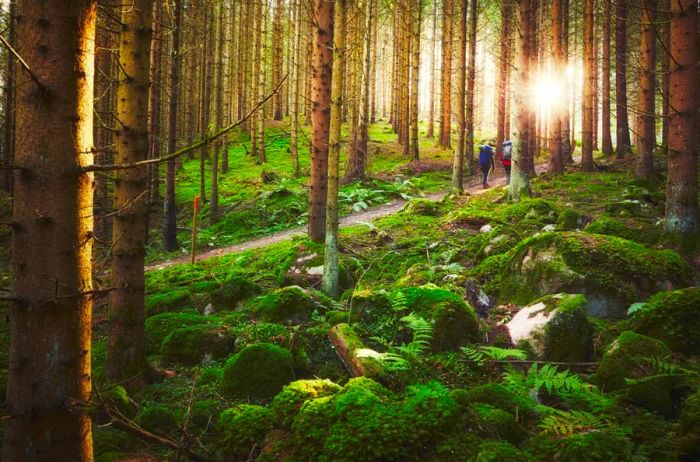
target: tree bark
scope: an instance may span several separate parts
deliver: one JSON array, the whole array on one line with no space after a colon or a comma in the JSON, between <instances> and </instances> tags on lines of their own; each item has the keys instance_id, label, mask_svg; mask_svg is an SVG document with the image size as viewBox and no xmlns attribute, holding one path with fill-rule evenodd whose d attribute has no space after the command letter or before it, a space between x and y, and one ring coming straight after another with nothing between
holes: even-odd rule
<instances>
[{"instance_id":1,"label":"tree bark","mask_svg":"<svg viewBox=\"0 0 700 462\"><path fill-rule=\"evenodd\" d=\"M499 43L500 43L499 68L497 94L497 128L496 149L502 153L502 146L504 142L509 136L506 130L506 121L511 116L506 111L506 102L508 98L508 88L507 88L510 72L510 28L512 25L512 0L504 0L501 4L501 27Z\"/></svg>"},{"instance_id":2,"label":"tree bark","mask_svg":"<svg viewBox=\"0 0 700 462\"><path fill-rule=\"evenodd\" d=\"M22 170L15 176L13 210L14 231L12 256L15 298L10 309L10 348L2 461L92 461L91 420L81 405L89 402L91 390L90 362L92 297L87 292L92 290L93 200L94 174L81 172L81 167L93 162L93 91L96 19L97 4L92 0L24 2L18 3L17 51L32 70L18 69L16 92L16 165Z\"/></svg>"},{"instance_id":3,"label":"tree bark","mask_svg":"<svg viewBox=\"0 0 700 462\"><path fill-rule=\"evenodd\" d=\"M423 5L422 0L412 0L414 8L412 8L411 23L411 62L410 103L409 114L410 114L409 127L410 133L409 138L409 149L411 158L414 160L419 160L418 126L419 120L418 121L419 92L418 90L420 78L420 59L421 43L420 45Z\"/></svg>"},{"instance_id":4,"label":"tree bark","mask_svg":"<svg viewBox=\"0 0 700 462\"><path fill-rule=\"evenodd\" d=\"M478 10L478 0L471 0L470 20L469 31L469 58L467 75L466 112L466 135L465 158L466 170L468 174L473 174L472 168L474 163L475 114L476 76L476 49Z\"/></svg>"},{"instance_id":5,"label":"tree bark","mask_svg":"<svg viewBox=\"0 0 700 462\"><path fill-rule=\"evenodd\" d=\"M291 108L290 153L293 163L293 174L296 179L300 175L298 148L299 118L299 104L301 87L300 84L300 70L301 64L300 60L301 44L301 30L303 7L302 9L301 0L294 0L295 9L293 45L292 80L291 85L292 95Z\"/></svg>"},{"instance_id":6,"label":"tree bark","mask_svg":"<svg viewBox=\"0 0 700 462\"><path fill-rule=\"evenodd\" d=\"M616 4L616 49L615 53L616 59L616 138L617 145L616 158L621 159L630 154L631 146L628 117L627 84L627 15L626 2L619 0Z\"/></svg>"},{"instance_id":7,"label":"tree bark","mask_svg":"<svg viewBox=\"0 0 700 462\"><path fill-rule=\"evenodd\" d=\"M325 237L326 206L327 196L328 151L330 116L330 105L332 70L333 12L333 2L329 0L314 0L314 8L315 28L311 71L313 75L311 118L312 125L311 148L311 171L309 201L309 217L308 230L309 238L315 242L323 242Z\"/></svg>"},{"instance_id":8,"label":"tree bark","mask_svg":"<svg viewBox=\"0 0 700 462\"><path fill-rule=\"evenodd\" d=\"M611 109L610 92L611 88L610 77L610 66L611 50L610 43L611 39L610 35L611 21L611 0L603 0L604 4L602 30L602 125L601 129L602 133L602 142L601 151L604 156L611 156L614 152L612 143L611 130Z\"/></svg>"},{"instance_id":9,"label":"tree bark","mask_svg":"<svg viewBox=\"0 0 700 462\"><path fill-rule=\"evenodd\" d=\"M0 159L0 167L2 170L2 188L7 192L11 192L12 186L12 166L14 159L14 130L15 108L14 104L15 96L15 64L16 58L13 54L8 52L7 55L7 63L4 90L3 112L5 116L4 133L2 156ZM7 24L8 33L8 42L11 46L16 47L15 40L15 27L16 6L17 0L9 0L8 25Z\"/></svg>"},{"instance_id":10,"label":"tree bark","mask_svg":"<svg viewBox=\"0 0 700 462\"><path fill-rule=\"evenodd\" d=\"M571 141L573 131L572 126L570 112L571 103L570 92L567 85L562 96L562 104L564 108L562 114L562 142L561 155L564 163L573 164L573 151L575 146ZM569 62L569 0L563 0L562 5L562 14L563 18L562 31L562 65L568 68Z\"/></svg>"},{"instance_id":11,"label":"tree bark","mask_svg":"<svg viewBox=\"0 0 700 462\"><path fill-rule=\"evenodd\" d=\"M453 11L452 0L443 0L442 37L441 84L441 109L440 129L439 144L446 148L451 148L451 119L452 115L451 102L452 97L451 93L452 83L452 17Z\"/></svg>"},{"instance_id":12,"label":"tree bark","mask_svg":"<svg viewBox=\"0 0 700 462\"><path fill-rule=\"evenodd\" d=\"M583 13L583 42L584 64L584 77L582 111L582 152L581 167L583 172L590 172L594 170L593 157L593 115L594 81L595 80L593 51L594 41L593 33L594 29L593 6L593 1L585 1Z\"/></svg>"},{"instance_id":13,"label":"tree bark","mask_svg":"<svg viewBox=\"0 0 700 462\"><path fill-rule=\"evenodd\" d=\"M562 152L562 114L566 107L555 106L550 109L551 125L550 140L549 144L550 156L548 169L550 173L556 175L564 173L564 168ZM554 63L554 73L560 78L565 75L562 41L562 26L563 22L562 7L562 0L552 0L551 9L551 44ZM569 90L565 88L564 91Z\"/></svg>"},{"instance_id":14,"label":"tree bark","mask_svg":"<svg viewBox=\"0 0 700 462\"><path fill-rule=\"evenodd\" d=\"M428 121L428 126L426 136L428 138L434 138L435 100L436 67L436 53L437 17L437 1L434 1L432 7L432 25L431 48L430 80L429 112Z\"/></svg>"},{"instance_id":15,"label":"tree bark","mask_svg":"<svg viewBox=\"0 0 700 462\"><path fill-rule=\"evenodd\" d=\"M700 222L698 216L698 151L700 144L700 117L697 112L700 105L700 72L697 65L700 60L700 43L697 38L700 25L700 19L695 0L671 0L670 45L671 59L668 175L668 181L666 191L666 232L679 238L684 245L691 245L697 242L697 237L700 230Z\"/></svg>"},{"instance_id":16,"label":"tree bark","mask_svg":"<svg viewBox=\"0 0 700 462\"><path fill-rule=\"evenodd\" d=\"M467 20L468 0L461 0L459 8L459 36L457 41L458 49L457 90L456 111L458 131L458 143L454 154L452 170L452 187L459 191L463 191L464 159L466 124L465 110L466 104L466 73L467 39Z\"/></svg>"},{"instance_id":17,"label":"tree bark","mask_svg":"<svg viewBox=\"0 0 700 462\"><path fill-rule=\"evenodd\" d=\"M272 84L274 88L282 78L283 63L284 27L282 19L284 14L284 0L275 0L275 8L273 24L272 39L273 48L272 59ZM278 121L283 119L283 92L279 91L275 96L273 100L273 119Z\"/></svg>"},{"instance_id":18,"label":"tree bark","mask_svg":"<svg viewBox=\"0 0 700 462\"><path fill-rule=\"evenodd\" d=\"M654 172L653 153L656 143L655 110L656 84L656 33L655 28L657 0L643 0L641 32L640 57L641 74L639 81L638 122L637 144L638 152L636 168L636 174L638 178L645 179L651 178Z\"/></svg>"}]
</instances>

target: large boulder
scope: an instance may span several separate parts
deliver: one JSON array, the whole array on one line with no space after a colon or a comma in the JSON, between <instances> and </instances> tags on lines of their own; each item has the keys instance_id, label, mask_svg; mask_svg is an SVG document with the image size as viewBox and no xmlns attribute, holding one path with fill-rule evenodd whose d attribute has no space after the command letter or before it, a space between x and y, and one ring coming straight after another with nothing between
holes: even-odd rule
<instances>
[{"instance_id":1,"label":"large boulder","mask_svg":"<svg viewBox=\"0 0 700 462\"><path fill-rule=\"evenodd\" d=\"M310 292L298 286L288 286L273 291L265 295L252 300L249 305L255 317L262 321L271 322L295 324L300 324L310 321L313 311L325 312L326 306L316 297Z\"/></svg>"},{"instance_id":2,"label":"large boulder","mask_svg":"<svg viewBox=\"0 0 700 462\"><path fill-rule=\"evenodd\" d=\"M411 287L401 290L406 300L405 311L415 313L419 316L432 322L434 329L434 335L431 348L436 352L455 349L468 343L477 342L480 338L480 325L475 310L462 299L458 294L429 284L421 287Z\"/></svg>"},{"instance_id":3,"label":"large boulder","mask_svg":"<svg viewBox=\"0 0 700 462\"><path fill-rule=\"evenodd\" d=\"M630 400L638 405L666 416L670 415L672 411L672 396L673 382L671 377L666 374L657 374L653 365L655 361L664 361L671 357L671 351L662 341L630 331L625 331L613 342L603 356L596 374L597 382L605 392L620 391L626 391Z\"/></svg>"},{"instance_id":4,"label":"large boulder","mask_svg":"<svg viewBox=\"0 0 700 462\"><path fill-rule=\"evenodd\" d=\"M517 312L507 326L512 341L516 344L526 343L539 358L547 361L580 362L589 359L593 352L593 346L592 337L593 329L587 318L587 300L583 295L555 294L543 298Z\"/></svg>"},{"instance_id":5,"label":"large boulder","mask_svg":"<svg viewBox=\"0 0 700 462\"><path fill-rule=\"evenodd\" d=\"M278 393L270 404L269 408L274 412L278 422L286 429L290 429L293 421L302 406L306 401L332 395L341 390L340 386L329 380L325 379L315 379L313 380L299 380L286 385L280 393Z\"/></svg>"},{"instance_id":6,"label":"large boulder","mask_svg":"<svg viewBox=\"0 0 700 462\"><path fill-rule=\"evenodd\" d=\"M563 292L584 294L587 298L589 314L599 317L616 319L625 318L627 307L632 303L642 301L657 292L690 285L692 272L687 263L674 251L651 249L640 244L616 237L578 232L546 232L525 239L505 255L486 259L476 270L477 274L490 280L487 291L498 293L500 301L525 304L544 295Z\"/></svg>"},{"instance_id":7,"label":"large boulder","mask_svg":"<svg viewBox=\"0 0 700 462\"><path fill-rule=\"evenodd\" d=\"M248 299L258 294L261 291L258 285L241 276L231 276L223 282L213 295L212 300L214 307L218 310L232 310L236 308L239 303Z\"/></svg>"},{"instance_id":8,"label":"large boulder","mask_svg":"<svg viewBox=\"0 0 700 462\"><path fill-rule=\"evenodd\" d=\"M192 310L180 312L166 312L153 316L148 317L145 322L146 340L146 350L147 354L152 354L159 353L164 339L172 332L176 330L188 327L206 325L212 324L211 319Z\"/></svg>"},{"instance_id":9,"label":"large boulder","mask_svg":"<svg viewBox=\"0 0 700 462\"><path fill-rule=\"evenodd\" d=\"M673 350L689 355L695 355L700 354L700 287L692 287L680 290L658 293L653 296L638 310L634 312L631 319L634 331L662 340Z\"/></svg>"},{"instance_id":10,"label":"large boulder","mask_svg":"<svg viewBox=\"0 0 700 462\"><path fill-rule=\"evenodd\" d=\"M283 386L294 380L293 358L289 351L274 344L261 343L248 346L228 359L225 365L220 385L220 392L225 398L248 399L258 401L268 400L279 392Z\"/></svg>"},{"instance_id":11,"label":"large boulder","mask_svg":"<svg viewBox=\"0 0 700 462\"><path fill-rule=\"evenodd\" d=\"M224 358L234 351L235 339L231 333L223 328L204 325L195 325L174 330L163 341L161 348L161 360L162 364L178 363L191 366L210 362L214 360Z\"/></svg>"}]
</instances>

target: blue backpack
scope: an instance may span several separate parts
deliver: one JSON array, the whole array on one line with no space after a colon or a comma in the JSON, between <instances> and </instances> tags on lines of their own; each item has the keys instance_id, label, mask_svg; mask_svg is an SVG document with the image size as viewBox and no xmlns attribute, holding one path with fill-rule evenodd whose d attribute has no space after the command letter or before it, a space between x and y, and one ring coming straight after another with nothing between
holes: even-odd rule
<instances>
[{"instance_id":1,"label":"blue backpack","mask_svg":"<svg viewBox=\"0 0 700 462\"><path fill-rule=\"evenodd\" d=\"M488 166L492 164L493 160L494 152L492 147L487 145L483 145L479 147L479 162L481 166Z\"/></svg>"}]
</instances>

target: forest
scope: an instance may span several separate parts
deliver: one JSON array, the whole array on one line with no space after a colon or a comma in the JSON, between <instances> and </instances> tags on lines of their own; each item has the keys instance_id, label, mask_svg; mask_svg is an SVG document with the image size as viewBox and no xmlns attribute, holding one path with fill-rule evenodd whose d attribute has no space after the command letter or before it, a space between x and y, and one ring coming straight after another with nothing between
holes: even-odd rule
<instances>
[{"instance_id":1,"label":"forest","mask_svg":"<svg viewBox=\"0 0 700 462\"><path fill-rule=\"evenodd\" d=\"M0 310L0 460L8 462L284 461L289 462L690 462L700 460L700 231L698 183L700 146L700 0L1 0L0 5Z\"/></svg>"}]
</instances>

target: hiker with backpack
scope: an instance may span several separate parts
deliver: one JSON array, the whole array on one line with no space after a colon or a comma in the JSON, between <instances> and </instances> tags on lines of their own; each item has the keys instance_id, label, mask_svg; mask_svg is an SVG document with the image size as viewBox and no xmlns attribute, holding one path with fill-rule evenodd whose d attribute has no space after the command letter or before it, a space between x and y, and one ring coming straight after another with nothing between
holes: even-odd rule
<instances>
[{"instance_id":1,"label":"hiker with backpack","mask_svg":"<svg viewBox=\"0 0 700 462\"><path fill-rule=\"evenodd\" d=\"M510 140L506 140L502 145L501 158L501 162L503 166L505 172L506 180L506 184L510 183L511 172L512 160L511 162L512 150L512 143Z\"/></svg>"},{"instance_id":2,"label":"hiker with backpack","mask_svg":"<svg viewBox=\"0 0 700 462\"><path fill-rule=\"evenodd\" d=\"M488 188L489 186L488 182L487 182L490 171L495 168L494 149L493 150L494 142L489 142L488 144L484 144L479 147L479 162L481 169L483 177L482 185L484 189Z\"/></svg>"}]
</instances>

